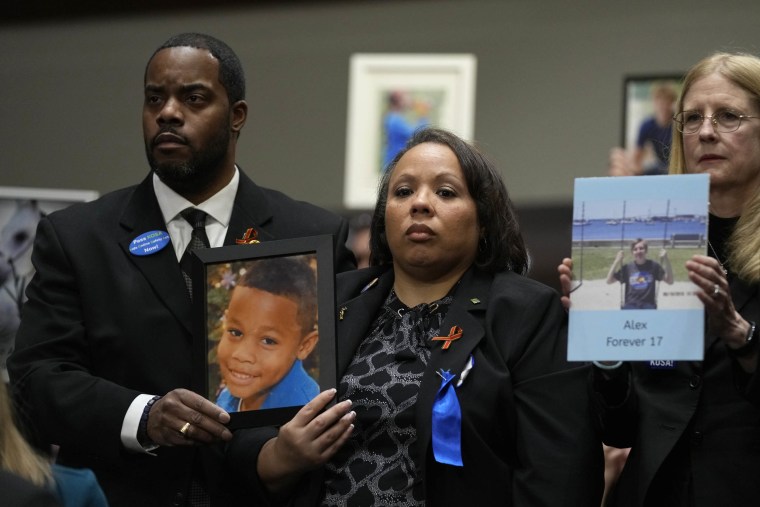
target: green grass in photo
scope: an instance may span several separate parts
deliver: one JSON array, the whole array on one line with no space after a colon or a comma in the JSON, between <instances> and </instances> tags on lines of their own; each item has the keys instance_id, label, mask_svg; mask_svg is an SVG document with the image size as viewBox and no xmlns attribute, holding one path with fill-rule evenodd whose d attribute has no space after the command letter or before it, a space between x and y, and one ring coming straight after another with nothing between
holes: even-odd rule
<instances>
[{"instance_id":1,"label":"green grass in photo","mask_svg":"<svg viewBox=\"0 0 760 507\"><path fill-rule=\"evenodd\" d=\"M582 248L573 246L572 253L574 276L576 280L590 280L605 279L620 247L594 246L585 246ZM688 281L688 275L684 263L695 254L705 254L704 248L666 248L673 270L675 282L681 282ZM659 262L660 247L650 243L647 258ZM633 256L630 250L630 243L625 243L623 264L632 262Z\"/></svg>"}]
</instances>

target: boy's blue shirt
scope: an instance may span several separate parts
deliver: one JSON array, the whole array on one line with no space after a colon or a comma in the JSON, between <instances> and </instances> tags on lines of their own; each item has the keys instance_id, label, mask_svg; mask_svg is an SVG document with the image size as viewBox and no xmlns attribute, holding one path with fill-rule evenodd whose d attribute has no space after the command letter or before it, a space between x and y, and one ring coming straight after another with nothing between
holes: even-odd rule
<instances>
[{"instance_id":1,"label":"boy's blue shirt","mask_svg":"<svg viewBox=\"0 0 760 507\"><path fill-rule=\"evenodd\" d=\"M304 370L301 360L296 360L287 375L280 380L271 390L264 401L260 409L266 409L304 405L319 394L319 385ZM217 405L228 412L239 412L240 399L232 395L226 387L220 393L216 401Z\"/></svg>"}]
</instances>

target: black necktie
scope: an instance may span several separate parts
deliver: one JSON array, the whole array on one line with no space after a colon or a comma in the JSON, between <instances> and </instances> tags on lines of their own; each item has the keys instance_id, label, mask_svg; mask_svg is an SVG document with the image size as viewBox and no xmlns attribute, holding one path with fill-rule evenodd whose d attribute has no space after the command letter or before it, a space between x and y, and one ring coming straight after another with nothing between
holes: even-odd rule
<instances>
[{"instance_id":1,"label":"black necktie","mask_svg":"<svg viewBox=\"0 0 760 507\"><path fill-rule=\"evenodd\" d=\"M201 248L208 248L210 245L205 229L205 225L207 214L202 210L195 208L187 208L181 212L181 215L193 228L190 241L187 246L180 261L180 265L191 300L192 298L192 281L191 277L192 269L192 263L190 259L190 251Z\"/></svg>"}]
</instances>

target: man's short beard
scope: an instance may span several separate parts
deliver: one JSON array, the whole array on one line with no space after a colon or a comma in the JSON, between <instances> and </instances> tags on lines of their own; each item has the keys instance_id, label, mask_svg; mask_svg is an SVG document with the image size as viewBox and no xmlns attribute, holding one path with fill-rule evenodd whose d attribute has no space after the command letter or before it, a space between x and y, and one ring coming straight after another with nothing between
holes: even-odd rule
<instances>
[{"instance_id":1,"label":"man's short beard","mask_svg":"<svg viewBox=\"0 0 760 507\"><path fill-rule=\"evenodd\" d=\"M202 193L217 177L222 168L223 161L226 157L230 139L230 133L223 129L218 137L212 140L205 151L199 152L193 150L190 159L184 162L168 162L160 163L155 160L149 147L146 147L147 156L151 168L165 184L181 195L185 196L197 193Z\"/></svg>"},{"instance_id":2,"label":"man's short beard","mask_svg":"<svg viewBox=\"0 0 760 507\"><path fill-rule=\"evenodd\" d=\"M165 184L181 195L185 195L189 193L195 193L199 190L205 187L213 180L214 174L214 170L203 170L197 164L197 160L190 161L179 163L174 162L158 163L150 157L149 158L151 167L161 180Z\"/></svg>"}]
</instances>

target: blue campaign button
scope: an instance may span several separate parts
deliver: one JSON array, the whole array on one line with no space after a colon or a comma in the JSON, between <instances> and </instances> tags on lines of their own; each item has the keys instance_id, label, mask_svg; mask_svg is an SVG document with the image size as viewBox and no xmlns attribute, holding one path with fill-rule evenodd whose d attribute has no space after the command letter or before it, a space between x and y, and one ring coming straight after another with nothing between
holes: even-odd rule
<instances>
[{"instance_id":1,"label":"blue campaign button","mask_svg":"<svg viewBox=\"0 0 760 507\"><path fill-rule=\"evenodd\" d=\"M144 256L151 255L158 252L168 245L170 241L170 236L166 231L155 230L141 234L132 240L129 247L130 253L137 256Z\"/></svg>"}]
</instances>

